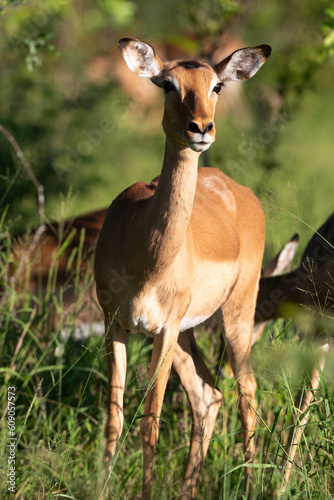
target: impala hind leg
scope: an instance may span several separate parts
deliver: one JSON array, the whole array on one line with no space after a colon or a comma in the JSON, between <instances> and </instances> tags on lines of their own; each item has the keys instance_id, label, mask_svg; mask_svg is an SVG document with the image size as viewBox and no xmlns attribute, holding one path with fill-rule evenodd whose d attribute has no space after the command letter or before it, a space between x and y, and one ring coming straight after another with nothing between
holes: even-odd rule
<instances>
[{"instance_id":1,"label":"impala hind leg","mask_svg":"<svg viewBox=\"0 0 334 500\"><path fill-rule=\"evenodd\" d=\"M128 333L119 328L113 328L110 323L106 319L106 339L105 337L108 375L108 414L106 430L106 440L105 463L110 467L111 461L115 454L116 449L122 430L124 420L123 409L123 400L127 362Z\"/></svg>"},{"instance_id":2,"label":"impala hind leg","mask_svg":"<svg viewBox=\"0 0 334 500\"><path fill-rule=\"evenodd\" d=\"M154 337L152 357L151 361L149 379L149 386L147 392L144 416L141 421L140 428L140 432L143 449L143 475L142 496L143 500L151 500L152 477L154 454L159 432L159 419L166 387L170 371L179 333L178 327L164 330L158 335Z\"/></svg>"},{"instance_id":3,"label":"impala hind leg","mask_svg":"<svg viewBox=\"0 0 334 500\"><path fill-rule=\"evenodd\" d=\"M245 460L248 461L253 457L255 451L254 434L256 419L256 401L255 397L256 387L256 383L249 358L253 331L253 323L255 304L255 297L248 295L244 296L236 294L238 298L237 303L231 298L228 304L225 304L223 312L224 333L229 360L231 364L237 384L239 393L239 409L244 438ZM252 477L252 469L246 467L246 474Z\"/></svg>"},{"instance_id":4,"label":"impala hind leg","mask_svg":"<svg viewBox=\"0 0 334 500\"><path fill-rule=\"evenodd\" d=\"M219 390L215 388L214 381L198 349L194 335L193 330L180 333L173 360L173 366L180 378L182 385L187 393L193 416L193 421L190 447L185 475L179 497L178 498L184 500L189 498L194 499L196 494L199 474L205 458L214 427L217 415L222 402L222 395Z\"/></svg>"}]
</instances>

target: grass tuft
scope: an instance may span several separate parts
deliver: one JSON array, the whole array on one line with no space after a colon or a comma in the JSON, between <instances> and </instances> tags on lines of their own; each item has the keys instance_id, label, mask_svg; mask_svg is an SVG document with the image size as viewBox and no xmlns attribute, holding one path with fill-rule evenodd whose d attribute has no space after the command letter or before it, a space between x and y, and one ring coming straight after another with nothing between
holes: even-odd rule
<instances>
[{"instance_id":1,"label":"grass tuft","mask_svg":"<svg viewBox=\"0 0 334 500\"><path fill-rule=\"evenodd\" d=\"M141 497L142 456L139 432L139 420L143 414L143 403L147 389L150 357L152 346L143 335L130 336L126 389L124 401L125 420L123 433L108 483L103 469L104 429L106 420L107 394L106 361L104 339L90 333L87 338L76 340L73 334L77 314L83 307L84 290L90 283L88 279L83 283L77 266L73 274L78 298L71 313L64 315L62 293L55 286L56 263L51 269L47 296L33 295L18 289L8 280L8 267L10 260L10 238L2 245L0 279L1 284L0 349L0 397L2 410L0 420L0 496L5 499L46 498L92 499L105 498L132 500ZM299 341L301 335L292 322L282 322L271 324L253 350L252 361L257 382L258 424L255 434L256 454L254 463L245 463L235 380L218 378L217 358L220 347L220 338L200 330L197 335L199 345L224 397L223 407L220 412L200 479L197 499L245 499L249 492L252 499L278 498L282 483L282 460L286 454L288 437L295 412L295 394L306 387L307 377L303 380L302 373L308 373L315 352L308 342ZM329 354L327 367L321 375L319 388L313 394L314 400L307 410L310 415L293 463L291 479L283 499L329 499L334 497L334 442L333 357ZM160 432L154 468L153 499L167 499L177 498L187 460L191 429L191 415L185 394L176 375L172 373L168 384L160 422ZM7 403L9 387L15 387L16 493L10 493L7 488L8 460L8 420ZM253 469L254 477L252 492L244 478L245 467ZM64 336L65 325L69 328Z\"/></svg>"}]
</instances>

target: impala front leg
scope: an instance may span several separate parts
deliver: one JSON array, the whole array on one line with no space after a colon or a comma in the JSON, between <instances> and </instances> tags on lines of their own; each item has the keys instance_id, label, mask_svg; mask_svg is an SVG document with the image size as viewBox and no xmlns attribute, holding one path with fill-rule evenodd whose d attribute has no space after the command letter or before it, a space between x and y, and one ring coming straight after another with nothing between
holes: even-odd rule
<instances>
[{"instance_id":1,"label":"impala front leg","mask_svg":"<svg viewBox=\"0 0 334 500\"><path fill-rule=\"evenodd\" d=\"M116 449L122 430L124 420L123 409L123 400L127 362L128 333L118 327L113 329L110 322L106 321L106 350L108 373L108 417L106 431L106 442L105 461L106 465L110 467L112 458L114 457Z\"/></svg>"},{"instance_id":2,"label":"impala front leg","mask_svg":"<svg viewBox=\"0 0 334 500\"><path fill-rule=\"evenodd\" d=\"M159 419L166 387L172 363L174 353L177 342L179 331L178 327L166 329L154 338L152 358L150 369L149 383L146 400L145 411L145 415L141 421L140 428L141 439L143 447L143 475L142 496L143 500L151 500L152 475L154 454L159 432Z\"/></svg>"}]
</instances>

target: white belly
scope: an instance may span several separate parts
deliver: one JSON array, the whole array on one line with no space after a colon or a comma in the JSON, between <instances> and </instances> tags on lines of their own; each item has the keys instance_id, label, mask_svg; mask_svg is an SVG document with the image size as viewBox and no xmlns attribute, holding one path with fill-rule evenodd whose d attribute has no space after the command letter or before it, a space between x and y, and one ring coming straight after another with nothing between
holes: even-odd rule
<instances>
[{"instance_id":1,"label":"white belly","mask_svg":"<svg viewBox=\"0 0 334 500\"><path fill-rule=\"evenodd\" d=\"M188 317L184 317L181 322L180 327L180 331L182 332L191 328L193 328L203 323L213 315L211 314L206 316Z\"/></svg>"}]
</instances>

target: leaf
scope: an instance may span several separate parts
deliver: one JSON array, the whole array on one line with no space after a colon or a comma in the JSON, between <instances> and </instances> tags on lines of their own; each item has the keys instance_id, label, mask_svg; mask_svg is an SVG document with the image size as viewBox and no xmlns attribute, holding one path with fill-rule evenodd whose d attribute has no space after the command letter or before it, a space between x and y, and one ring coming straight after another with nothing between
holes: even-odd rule
<instances>
[{"instance_id":1,"label":"leaf","mask_svg":"<svg viewBox=\"0 0 334 500\"><path fill-rule=\"evenodd\" d=\"M324 46L327 48L332 47L334 44L334 30L333 30L325 37L324 42Z\"/></svg>"}]
</instances>

